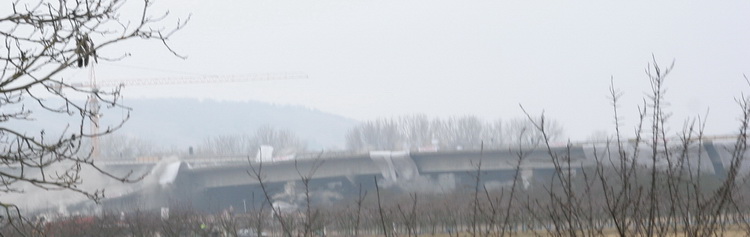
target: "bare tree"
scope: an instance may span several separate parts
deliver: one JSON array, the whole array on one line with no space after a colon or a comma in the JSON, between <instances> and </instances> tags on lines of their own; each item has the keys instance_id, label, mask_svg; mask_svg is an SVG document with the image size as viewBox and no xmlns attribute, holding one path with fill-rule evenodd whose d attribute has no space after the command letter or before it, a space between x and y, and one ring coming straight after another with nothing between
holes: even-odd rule
<instances>
[{"instance_id":1,"label":"bare tree","mask_svg":"<svg viewBox=\"0 0 750 237\"><path fill-rule=\"evenodd\" d=\"M389 229L387 224L386 223L386 217L384 213L384 209L381 202L380 188L379 188L377 180L377 176L373 176L376 190L377 204L377 209L379 214L380 220L380 226L382 227L383 231L383 235L387 237L391 233L390 236L393 236L393 234L387 230Z\"/></svg>"},{"instance_id":2,"label":"bare tree","mask_svg":"<svg viewBox=\"0 0 750 237\"><path fill-rule=\"evenodd\" d=\"M484 149L480 150L480 151L480 159L476 165L476 172L472 175L475 182L473 187L472 198L471 207L472 205L471 230L471 236L475 237L480 234L481 230L479 221L480 211L484 209L480 200L480 193L483 187L482 182L482 163Z\"/></svg>"},{"instance_id":3,"label":"bare tree","mask_svg":"<svg viewBox=\"0 0 750 237\"><path fill-rule=\"evenodd\" d=\"M363 203L367 195L367 191L362 192L362 187L361 183L358 184L359 188L358 197L356 201L356 216L354 222L354 236L359 236L360 226L361 222L362 214Z\"/></svg>"},{"instance_id":4,"label":"bare tree","mask_svg":"<svg viewBox=\"0 0 750 237\"><path fill-rule=\"evenodd\" d=\"M306 143L296 136L292 131L274 128L269 126L262 126L253 134L224 135L205 139L202 145L198 147L197 152L204 155L244 155L256 153L261 145L270 145L278 152L287 153L304 152L306 149Z\"/></svg>"},{"instance_id":5,"label":"bare tree","mask_svg":"<svg viewBox=\"0 0 750 237\"><path fill-rule=\"evenodd\" d=\"M85 84L76 84L61 76L64 72L91 65L101 60L118 60L127 55L104 55L101 50L132 39L161 41L171 53L167 42L171 35L183 27L187 21L177 20L177 25L167 29L162 22L167 18L167 14L152 16L151 10L152 0L132 1L104 0L66 1L36 0L15 0L0 4L6 16L0 16L0 33L4 38L0 58L3 68L0 74L0 107L4 108L0 114L0 160L4 169L0 174L0 193L22 193L28 189L19 187L25 185L44 190L71 190L98 202L103 196L103 190L87 190L81 187L83 170L92 169L117 180L130 181L132 177L115 177L101 170L94 162L92 155L95 150L82 147L82 140L111 133L119 127L121 123L107 127L98 132L89 132L85 125L91 123L96 127L102 108L120 108L128 110L120 101L120 88L105 90ZM10 124L33 121L37 113L50 113L58 115L59 121L71 121L56 128L48 127L33 131L14 130ZM123 6L140 3L142 12L133 18L128 18L120 12ZM0 203L8 217L13 212L21 213L14 203ZM85 102L74 98L89 97Z\"/></svg>"},{"instance_id":6,"label":"bare tree","mask_svg":"<svg viewBox=\"0 0 750 237\"><path fill-rule=\"evenodd\" d=\"M406 116L399 118L401 133L405 135L405 139L410 147L418 147L431 145L434 137L430 120L426 115L415 115L411 116Z\"/></svg>"},{"instance_id":7,"label":"bare tree","mask_svg":"<svg viewBox=\"0 0 750 237\"><path fill-rule=\"evenodd\" d=\"M259 162L255 165L248 156L248 162L250 169L246 171L249 176L257 181L261 189L266 204L270 206L274 217L278 221L280 225L282 230L283 236L288 237L292 237L292 229L290 221L285 218L280 207L274 207L273 202L270 191L267 186L265 179L266 175L263 171L263 163Z\"/></svg>"},{"instance_id":8,"label":"bare tree","mask_svg":"<svg viewBox=\"0 0 750 237\"><path fill-rule=\"evenodd\" d=\"M316 159L312 161L307 170L307 173L303 173L301 170L297 160L294 161L295 169L297 172L304 187L304 201L305 207L304 214L303 229L302 236L307 237L313 235L315 231L322 228L321 213L319 209L313 207L313 205L311 197L310 182L317 171L324 162L324 160L321 160L322 152L321 152Z\"/></svg>"},{"instance_id":9,"label":"bare tree","mask_svg":"<svg viewBox=\"0 0 750 237\"><path fill-rule=\"evenodd\" d=\"M347 134L347 147L351 150L363 151L372 150L391 150L402 149L405 141L403 130L399 128L399 122L392 119L378 119L378 120L366 122L350 130Z\"/></svg>"},{"instance_id":10,"label":"bare tree","mask_svg":"<svg viewBox=\"0 0 750 237\"><path fill-rule=\"evenodd\" d=\"M201 145L197 147L197 153L204 155L229 155L248 154L252 154L257 147L254 147L255 142L253 137L244 134L242 135L222 135L205 139Z\"/></svg>"},{"instance_id":11,"label":"bare tree","mask_svg":"<svg viewBox=\"0 0 750 237\"><path fill-rule=\"evenodd\" d=\"M665 79L674 66L662 68L654 61L646 71L652 89L638 110L638 123L635 127L635 139L623 139L618 104L621 93L611 86L610 91L615 120L615 136L605 141L604 148L595 146L594 153L594 170L573 164L570 144L565 152L552 151L546 129L544 116L534 119L530 115L528 119L541 136L540 145L544 146L555 170L552 180L548 180L541 195L531 194L525 204L532 217L552 236L602 236L607 225L619 236L669 236L674 235L697 236L724 236L733 226L732 219L744 223L748 208L737 204L742 199L741 184L745 184L747 177L739 174L747 148L747 128L750 120L748 99L744 96L737 100L743 112L740 121L738 136L733 148L729 149L730 155L726 175L711 177L701 170L701 162L704 151L703 129L706 121L701 117L687 120L682 129L673 136L667 128L670 115L665 98Z\"/></svg>"},{"instance_id":12,"label":"bare tree","mask_svg":"<svg viewBox=\"0 0 750 237\"><path fill-rule=\"evenodd\" d=\"M251 213L249 217L250 226L254 229L256 235L261 237L266 225L266 216L270 215L265 209L266 205L262 204L256 207L256 201L255 192L253 192L251 196Z\"/></svg>"},{"instance_id":13,"label":"bare tree","mask_svg":"<svg viewBox=\"0 0 750 237\"><path fill-rule=\"evenodd\" d=\"M125 228L129 235L136 237L141 237L152 236L157 233L160 226L159 225L158 217L155 214L144 212L138 209L133 212L127 214L120 217L124 223Z\"/></svg>"},{"instance_id":14,"label":"bare tree","mask_svg":"<svg viewBox=\"0 0 750 237\"><path fill-rule=\"evenodd\" d=\"M479 149L480 143L484 140L498 143L503 140L500 136L499 132L502 128L499 120L492 124L486 123L477 117L471 116L452 117L445 120L437 118L430 119L423 115L415 115L389 119L380 119L363 123L352 129L347 134L347 147L351 150L365 151L370 150L388 150L415 149L432 145L435 140L443 147L449 149Z\"/></svg>"},{"instance_id":15,"label":"bare tree","mask_svg":"<svg viewBox=\"0 0 750 237\"><path fill-rule=\"evenodd\" d=\"M419 225L417 211L417 203L418 205L417 192L409 195L412 201L411 205L409 210L405 210L406 208L405 206L403 207L399 204L396 205L397 210L401 217L404 227L406 228L407 236L418 236L418 229Z\"/></svg>"},{"instance_id":16,"label":"bare tree","mask_svg":"<svg viewBox=\"0 0 750 237\"><path fill-rule=\"evenodd\" d=\"M136 137L118 134L112 134L102 138L100 144L100 157L113 159L134 159L139 157L152 156L159 156L165 152L161 150L155 144L149 141L142 139Z\"/></svg>"},{"instance_id":17,"label":"bare tree","mask_svg":"<svg viewBox=\"0 0 750 237\"><path fill-rule=\"evenodd\" d=\"M512 119L506 122L503 131L505 135L505 144L512 146L519 145L526 147L530 147L541 146L545 139L544 135L534 124L538 125L541 123L540 118L530 118L518 118ZM561 125L556 121L545 116L544 128L546 135L550 142L559 142L563 135L563 130Z\"/></svg>"}]
</instances>

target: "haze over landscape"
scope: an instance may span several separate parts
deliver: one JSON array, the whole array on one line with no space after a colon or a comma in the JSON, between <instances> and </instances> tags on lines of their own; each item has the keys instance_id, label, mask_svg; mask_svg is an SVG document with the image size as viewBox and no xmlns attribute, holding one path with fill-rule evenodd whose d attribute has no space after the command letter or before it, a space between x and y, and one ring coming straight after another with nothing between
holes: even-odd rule
<instances>
[{"instance_id":1,"label":"haze over landscape","mask_svg":"<svg viewBox=\"0 0 750 237\"><path fill-rule=\"evenodd\" d=\"M750 2L608 1L427 1L280 0L272 1L126 0L19 0L0 4L0 64L5 65L0 73L0 236L301 236L750 236L750 142L750 71Z\"/></svg>"},{"instance_id":2,"label":"haze over landscape","mask_svg":"<svg viewBox=\"0 0 750 237\"><path fill-rule=\"evenodd\" d=\"M132 56L115 63L99 63L96 69L99 80L115 79L284 72L304 72L309 79L222 84L176 85L153 87L125 87L124 98L198 98L225 101L262 101L275 104L303 106L362 121L384 117L417 114L440 117L474 115L486 120L507 119L521 116L520 103L535 115L543 111L563 124L566 134L576 141L583 140L596 131L612 131L612 114L607 97L610 80L623 92L621 113L626 126L634 126L642 95L650 89L644 71L653 56L664 67L675 61L675 69L668 78L666 99L672 102L673 128L679 128L685 117L703 115L710 108L707 134L725 135L735 131L734 123L739 115L733 100L746 85L743 76L750 64L750 48L749 3L738 1L716 4L708 2L636 1L617 3L596 1L564 2L475 1L469 2L435 1L384 2L334 1L313 2L281 1L266 2L246 1L215 2L162 0L156 3L153 10L169 9L172 18L192 16L186 28L169 40L170 46L188 59L174 58L156 42L129 42L107 49L107 55L114 56L126 51ZM87 72L82 71L72 78L85 80Z\"/></svg>"}]
</instances>

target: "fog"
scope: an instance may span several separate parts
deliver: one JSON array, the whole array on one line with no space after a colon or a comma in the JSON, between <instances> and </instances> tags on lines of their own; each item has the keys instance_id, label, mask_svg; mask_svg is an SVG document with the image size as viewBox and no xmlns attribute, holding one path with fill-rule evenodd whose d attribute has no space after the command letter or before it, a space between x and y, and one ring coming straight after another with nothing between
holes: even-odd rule
<instances>
[{"instance_id":1,"label":"fog","mask_svg":"<svg viewBox=\"0 0 750 237\"><path fill-rule=\"evenodd\" d=\"M169 9L171 21L191 17L187 27L169 40L170 46L188 58L183 60L173 56L158 42L131 42L108 48L108 56L128 52L131 56L121 61L96 65L98 80L209 75L236 75L271 72L305 72L310 78L301 80L147 87L125 87L124 98L178 97L241 101L256 100L276 104L299 105L363 121L386 117L419 114L442 117L476 115L485 120L521 117L519 103L535 114L543 111L561 122L574 140L583 140L597 130L611 131L612 117L607 96L611 79L623 93L621 114L627 126L634 126L643 93L650 88L644 70L653 57L664 67L675 61L675 69L668 78L667 99L673 102L675 129L685 117L705 114L710 108L707 132L711 134L728 134L734 131L733 123L738 114L732 101L745 86L743 76L750 61L750 31L747 12L750 7L746 2L688 4L677 1L611 3L598 1L556 2L477 1L471 3L447 1L374 2L342 1L304 2L295 1L245 2L164 1L156 2L153 12ZM85 79L87 73L79 73L76 78Z\"/></svg>"},{"instance_id":2,"label":"fog","mask_svg":"<svg viewBox=\"0 0 750 237\"><path fill-rule=\"evenodd\" d=\"M135 225L130 219L162 225L149 234L188 229L193 234L222 229L222 235L238 236L238 229L260 235L263 227L275 234L325 235L329 227L333 236L359 235L361 216L368 234L415 234L429 227L416 219L427 218L433 233L492 233L502 237L507 231L537 231L599 234L616 229L621 236L724 234L729 219L745 221L750 204L742 198L748 193L747 135L750 113L748 70L750 66L750 2L630 1L626 2L434 1L234 1L161 0L147 6L146 19L158 20L106 47L108 34L101 29L137 27L143 2L129 1L117 6L116 15L132 21L108 22L108 17L71 15L93 23L62 25L34 18L34 14L2 17L17 14L0 5L0 33L6 36L5 47L0 53L6 67L0 75L0 179L0 204L10 211L15 203L24 215L60 218L79 217L113 218L115 224L98 224L109 229ZM0 218L0 235L17 226ZM36 225L53 228L48 219L23 219ZM105 195L98 204L85 195L103 190ZM132 172L128 183L116 180ZM49 79L43 74L60 70Z\"/></svg>"}]
</instances>

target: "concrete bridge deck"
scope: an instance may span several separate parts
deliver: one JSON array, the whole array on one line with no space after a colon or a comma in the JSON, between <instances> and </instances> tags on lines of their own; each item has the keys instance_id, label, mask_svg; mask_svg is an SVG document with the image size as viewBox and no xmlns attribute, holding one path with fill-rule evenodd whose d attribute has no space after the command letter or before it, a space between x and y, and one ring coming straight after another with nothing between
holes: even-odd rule
<instances>
[{"instance_id":1,"label":"concrete bridge deck","mask_svg":"<svg viewBox=\"0 0 750 237\"><path fill-rule=\"evenodd\" d=\"M260 170L263 181L276 193L286 192L287 186L299 185L301 177L312 173L313 190L344 193L355 189L358 184L372 185L372 177L376 176L386 184L399 186L403 184L418 182L413 186L445 185L455 187L469 179L465 177L476 171L480 163L487 182L503 183L512 177L517 168L521 169L524 181L545 176L550 177L554 172L555 166L549 153L545 148L539 148L520 151L509 150L414 152L380 151L356 154L313 154L306 156L299 156L292 160L259 163L245 156L206 158L186 158L158 163L140 164L154 167L151 172L158 179L162 180L169 166L176 170L170 181L160 187L148 189L158 194L145 195L157 199L188 199L193 203L209 202L216 206L237 206L254 193L260 193L258 180L253 177L253 170ZM702 147L692 146L689 155L702 162L697 162L703 171L720 175L728 161L730 144L703 143ZM595 164L597 159L601 160L608 159L605 149L588 146L555 147L551 151L562 162L570 161L571 167L575 169L584 168ZM124 168L139 164L116 163L109 166ZM644 148L641 163L648 164L650 161ZM138 199L143 194L129 194L127 198ZM518 158L522 156L522 163L518 164ZM168 204L160 201L156 206ZM310 171L316 166L315 172Z\"/></svg>"}]
</instances>

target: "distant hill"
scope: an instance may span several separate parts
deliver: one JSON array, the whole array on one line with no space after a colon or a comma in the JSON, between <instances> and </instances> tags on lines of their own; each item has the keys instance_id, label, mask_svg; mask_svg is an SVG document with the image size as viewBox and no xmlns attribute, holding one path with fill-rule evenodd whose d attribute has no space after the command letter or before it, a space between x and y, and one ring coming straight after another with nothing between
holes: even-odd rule
<instances>
[{"instance_id":1,"label":"distant hill","mask_svg":"<svg viewBox=\"0 0 750 237\"><path fill-rule=\"evenodd\" d=\"M277 129L290 130L307 143L309 149L343 148L346 131L356 125L357 121L348 118L299 106L287 106L258 102L241 102L189 99L127 99L124 104L133 109L127 122L115 133L139 138L161 146L180 148L199 145L207 138L223 135L254 134L257 128L267 125ZM68 119L58 114L50 114L32 106L28 106L38 112L34 116L36 120L27 122L16 122L6 125L33 134L38 134L40 128L49 132L60 131L69 123L76 124L74 116ZM101 123L103 127L117 123L125 114L122 110L105 112Z\"/></svg>"},{"instance_id":2,"label":"distant hill","mask_svg":"<svg viewBox=\"0 0 750 237\"><path fill-rule=\"evenodd\" d=\"M294 132L303 140L308 141L308 147L312 149L322 149L334 147L343 148L346 131L356 125L357 121L336 115L298 106L282 106L259 102L235 102L189 99L143 99L137 100L129 99L124 103L133 109L130 119L118 133L135 136L152 141L159 144L171 146L187 146L200 144L205 138L219 135L254 134L256 129L262 126L267 125L277 129L285 129Z\"/></svg>"}]
</instances>

